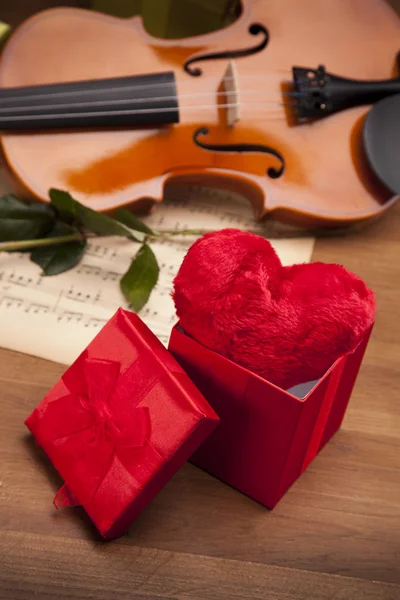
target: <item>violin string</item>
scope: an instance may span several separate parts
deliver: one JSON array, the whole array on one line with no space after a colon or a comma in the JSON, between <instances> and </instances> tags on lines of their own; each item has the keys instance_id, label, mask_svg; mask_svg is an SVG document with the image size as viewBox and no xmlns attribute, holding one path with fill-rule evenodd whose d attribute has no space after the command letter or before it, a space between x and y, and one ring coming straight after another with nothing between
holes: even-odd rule
<instances>
[{"instance_id":1,"label":"violin string","mask_svg":"<svg viewBox=\"0 0 400 600\"><path fill-rule=\"evenodd\" d=\"M175 112L177 109L173 107L172 108L156 109L142 109L107 111L95 111L83 113L79 116L83 117L102 116L107 116L130 115L149 113L151 114L158 113ZM62 118L74 118L78 115L69 113L58 113L56 114L49 114L10 116L6 118L8 122L17 120L21 121L26 120L35 120L50 119L55 117ZM200 106L186 107L186 110L190 109L194 110L203 109L228 108L242 108L250 105L265 106L263 103L248 103L244 104L240 103L226 103L228 104L217 105L213 104Z\"/></svg>"},{"instance_id":2,"label":"violin string","mask_svg":"<svg viewBox=\"0 0 400 600\"><path fill-rule=\"evenodd\" d=\"M7 92L4 95L4 100L13 102L24 101L31 99L37 100L38 99L52 98L60 96L79 95L88 93L95 94L99 93L104 94L112 93L122 91L129 91L131 84L124 85L126 86L113 87L105 89L83 90L74 90L54 91L46 93L26 93L26 88L0 88L0 100L2 91ZM133 92L139 90L164 87L170 90L173 84L171 82L163 84L157 84L157 83L142 85L134 85L132 89ZM218 80L220 83L230 81L238 82L238 77L227 77ZM245 75L240 77L240 80L250 78L259 80L259 76L247 76ZM18 95L13 97L7 94L12 90ZM42 86L38 85L39 86L29 86L29 88L33 87L37 87L39 91ZM284 82L279 82L292 84L292 81ZM213 92L216 93L226 93L224 92ZM203 78L201 82L205 82Z\"/></svg>"},{"instance_id":3,"label":"violin string","mask_svg":"<svg viewBox=\"0 0 400 600\"><path fill-rule=\"evenodd\" d=\"M208 96L212 99L216 97L227 96L226 92L217 92L216 94L205 92L197 94L183 94L178 97L174 96L167 96L151 98L127 98L115 100L103 100L83 102L77 102L58 104L47 104L30 108L31 111L47 109L49 110L66 108L73 109L95 106L99 106L131 104L149 102L161 102L171 100L178 100L179 102L188 98L194 98ZM0 101L0 114L22 112L29 110L29 107L23 106L1 107ZM271 105L287 105L290 103L282 103L277 100L266 100L261 103ZM256 90L240 92L240 96L247 95L247 96L262 93ZM292 97L288 92L281 94L286 97ZM216 102L215 107L222 107ZM179 108L188 108L183 105ZM190 107L196 108L196 104ZM279 98L279 92L276 97Z\"/></svg>"}]
</instances>

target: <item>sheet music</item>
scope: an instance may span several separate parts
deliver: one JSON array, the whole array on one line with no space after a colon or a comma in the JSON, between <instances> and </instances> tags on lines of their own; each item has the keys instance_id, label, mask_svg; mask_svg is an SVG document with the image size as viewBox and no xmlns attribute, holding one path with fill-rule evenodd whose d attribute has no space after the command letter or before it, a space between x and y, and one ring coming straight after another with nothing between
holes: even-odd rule
<instances>
[{"instance_id":1,"label":"sheet music","mask_svg":"<svg viewBox=\"0 0 400 600\"><path fill-rule=\"evenodd\" d=\"M29 260L29 255L22 253L0 253L0 346L70 365L119 307L129 308L119 288L119 279L124 274L139 246L124 239L111 237L91 241L81 263L72 270L54 277L42 277L40 268ZM188 188L176 188L163 203L156 207L155 211L144 219L151 227L162 229L182 229L197 228L214 230L229 227L255 230L256 226L251 206L241 196L192 186ZM171 329L176 320L173 302L170 296L173 279L188 249L195 239L181 237L151 243L160 265L160 277L147 305L139 313L141 317L166 346ZM309 262L315 242L312 238L270 240L284 263ZM0 185L0 194L6 191L4 181Z\"/></svg>"}]
</instances>

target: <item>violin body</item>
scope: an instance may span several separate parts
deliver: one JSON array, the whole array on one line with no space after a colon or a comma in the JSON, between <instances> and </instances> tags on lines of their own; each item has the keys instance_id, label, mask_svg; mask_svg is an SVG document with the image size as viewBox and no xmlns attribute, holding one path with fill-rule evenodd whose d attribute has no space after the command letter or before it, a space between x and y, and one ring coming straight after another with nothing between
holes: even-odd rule
<instances>
[{"instance_id":1,"label":"violin body","mask_svg":"<svg viewBox=\"0 0 400 600\"><path fill-rule=\"evenodd\" d=\"M140 17L127 20L78 9L56 8L37 14L21 25L7 41L0 60L0 88L9 88L167 72L173 71L180 108L179 122L168 125L88 129L5 132L0 138L4 158L17 183L34 196L46 202L51 187L69 190L80 202L103 212L122 205L144 208L162 200L165 185L179 183L193 183L234 190L245 195L253 204L259 217L269 215L293 223L335 226L369 220L386 211L398 199L381 185L367 165L362 148L362 125L369 106L357 106L309 123L295 124L290 113L291 97L282 95L293 65L326 65L330 72L357 79L387 79L395 76L395 60L400 40L400 20L386 0L307 0L300 3L295 0L255 0L245 3L237 21L221 31L181 40L162 40L151 37L144 29ZM241 112L234 125L227 123L220 85L230 58L200 59L204 55L227 53L256 46L260 36L250 34L249 28L253 23L263 24L269 33L268 43L259 51L234 58ZM280 166L276 155L256 151L259 145L276 149L284 159L285 167L279 178L268 175ZM183 68L188 60L197 57L201 75L194 76ZM203 129L201 140L218 149L209 149L195 140L198 131Z\"/></svg>"}]
</instances>

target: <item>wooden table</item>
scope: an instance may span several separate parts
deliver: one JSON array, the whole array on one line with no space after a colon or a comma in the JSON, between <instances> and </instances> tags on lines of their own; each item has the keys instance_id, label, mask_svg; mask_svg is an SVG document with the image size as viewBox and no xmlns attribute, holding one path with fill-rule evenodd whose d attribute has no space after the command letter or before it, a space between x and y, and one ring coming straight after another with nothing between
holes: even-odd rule
<instances>
[{"instance_id":1,"label":"wooden table","mask_svg":"<svg viewBox=\"0 0 400 600\"><path fill-rule=\"evenodd\" d=\"M364 278L377 293L378 313L375 327L343 427L272 512L187 463L121 540L101 542L81 509L54 510L51 499L62 482L28 435L22 422L63 371L63 366L0 349L0 599L102 599L227 600L231 599L392 600L400 598L400 405L398 390L400 382L400 205L364 232L317 242L313 259L341 263ZM60 3L49 0L14 0L1 7L0 18L14 23L38 9Z\"/></svg>"},{"instance_id":2,"label":"wooden table","mask_svg":"<svg viewBox=\"0 0 400 600\"><path fill-rule=\"evenodd\" d=\"M364 278L376 291L378 306L376 325L343 426L272 512L187 463L121 540L107 543L100 541L81 509L54 510L51 499L62 482L26 432L23 421L64 370L61 365L0 349L0 597L8 600L29 598L104 599L118 598L141 599L161 598L178 600L277 599L395 600L400 598L400 404L398 391L400 380L400 204L384 218L361 233L317 242L313 259L341 263Z\"/></svg>"}]
</instances>

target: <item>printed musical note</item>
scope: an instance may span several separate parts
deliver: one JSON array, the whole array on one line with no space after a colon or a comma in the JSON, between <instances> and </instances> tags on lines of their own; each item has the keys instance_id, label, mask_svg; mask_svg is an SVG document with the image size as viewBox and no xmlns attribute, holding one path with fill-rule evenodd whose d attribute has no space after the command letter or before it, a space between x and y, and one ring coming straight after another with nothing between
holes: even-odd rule
<instances>
[{"instance_id":1,"label":"printed musical note","mask_svg":"<svg viewBox=\"0 0 400 600\"><path fill-rule=\"evenodd\" d=\"M106 259L112 260L117 257L117 253L115 249L104 246L99 243L89 243L86 251L88 255L99 257L108 258Z\"/></svg>"},{"instance_id":2,"label":"printed musical note","mask_svg":"<svg viewBox=\"0 0 400 600\"><path fill-rule=\"evenodd\" d=\"M83 317L83 313L70 311L62 311L57 318L57 321L60 322L64 320L68 322L75 321L73 322L79 323L82 321Z\"/></svg>"},{"instance_id":3,"label":"printed musical note","mask_svg":"<svg viewBox=\"0 0 400 600\"><path fill-rule=\"evenodd\" d=\"M108 319L102 319L90 318L86 320L84 326L87 327L99 328L106 324L107 320Z\"/></svg>"},{"instance_id":4,"label":"printed musical note","mask_svg":"<svg viewBox=\"0 0 400 600\"><path fill-rule=\"evenodd\" d=\"M101 295L100 291L97 291L95 295L93 292L81 291L79 289L75 289L74 285L71 285L67 291L65 295L66 298L72 300L76 302L85 303L93 302L94 303L100 299Z\"/></svg>"},{"instance_id":5,"label":"printed musical note","mask_svg":"<svg viewBox=\"0 0 400 600\"><path fill-rule=\"evenodd\" d=\"M82 263L77 267L76 272L77 274L90 275L96 276L100 275L102 271L101 267L97 266L94 266L83 263Z\"/></svg>"},{"instance_id":6,"label":"printed musical note","mask_svg":"<svg viewBox=\"0 0 400 600\"><path fill-rule=\"evenodd\" d=\"M43 304L35 303L31 303L25 308L25 312L28 313L35 313L33 314L43 313L47 314L50 310L50 306Z\"/></svg>"},{"instance_id":7,"label":"printed musical note","mask_svg":"<svg viewBox=\"0 0 400 600\"><path fill-rule=\"evenodd\" d=\"M81 263L72 270L54 277L43 277L38 266L31 262L27 253L0 253L0 345L9 348L67 364L73 361L119 307L130 308L120 290L118 282L128 268L139 246L122 238L101 238L89 242L87 251ZM144 220L154 229L180 230L181 228L215 230L227 227L235 227L243 229L257 229L250 204L239 195L192 186L169 188L166 199ZM170 331L177 321L171 294L173 280L186 253L195 238L187 236L175 236L171 238L151 242L160 266L159 280L140 316L158 337L164 345L168 345ZM313 245L313 239L302 238L295 240L274 240L273 244L284 264L310 261Z\"/></svg>"},{"instance_id":8,"label":"printed musical note","mask_svg":"<svg viewBox=\"0 0 400 600\"><path fill-rule=\"evenodd\" d=\"M114 282L118 280L123 275L114 271L103 271L102 278L103 281L109 281Z\"/></svg>"},{"instance_id":9,"label":"printed musical note","mask_svg":"<svg viewBox=\"0 0 400 600\"><path fill-rule=\"evenodd\" d=\"M41 280L40 276L35 278L27 276L23 274L18 273L13 270L7 277L7 281L16 285L24 287L28 287L33 285L36 286L40 285Z\"/></svg>"},{"instance_id":10,"label":"printed musical note","mask_svg":"<svg viewBox=\"0 0 400 600\"><path fill-rule=\"evenodd\" d=\"M24 300L20 298L11 296L7 296L5 295L0 297L0 307L11 308L9 307L19 308L23 306Z\"/></svg>"},{"instance_id":11,"label":"printed musical note","mask_svg":"<svg viewBox=\"0 0 400 600\"><path fill-rule=\"evenodd\" d=\"M95 277L99 278L103 281L118 281L124 273L119 273L115 271L105 269L99 266L91 265L84 262L77 267L76 272L77 274L81 274L85 276ZM109 254L114 258L117 254Z\"/></svg>"}]
</instances>

